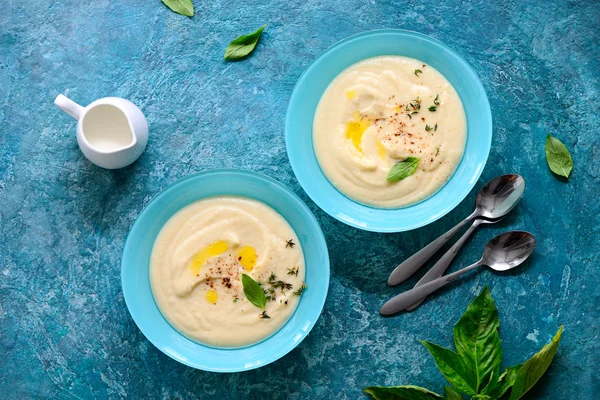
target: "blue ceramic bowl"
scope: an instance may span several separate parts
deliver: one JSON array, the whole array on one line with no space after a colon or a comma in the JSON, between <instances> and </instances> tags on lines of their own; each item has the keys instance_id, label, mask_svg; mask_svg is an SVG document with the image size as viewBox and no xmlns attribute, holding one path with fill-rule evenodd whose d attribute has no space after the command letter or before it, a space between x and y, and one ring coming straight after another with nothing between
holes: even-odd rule
<instances>
[{"instance_id":1,"label":"blue ceramic bowl","mask_svg":"<svg viewBox=\"0 0 600 400\"><path fill-rule=\"evenodd\" d=\"M294 194L277 181L255 173L232 170L213 170L192 175L176 182L157 195L144 209L135 222L126 240L121 265L121 277L124 298L130 313L139 328L149 341L165 354L186 365L203 370L219 372L234 372L254 369L279 359L298 345L310 331L321 313L328 290L330 270L327 246L318 222L305 204ZM151 289L149 275L149 265L151 253L155 239L166 222L179 210L197 200L220 195L242 196L260 201L274 209L287 220L299 238L305 256L307 289L303 294L296 310L287 323L271 336L261 342L241 348L230 349L210 347L191 340L174 329L162 315L154 299Z\"/></svg>"},{"instance_id":2,"label":"blue ceramic bowl","mask_svg":"<svg viewBox=\"0 0 600 400\"><path fill-rule=\"evenodd\" d=\"M490 149L492 136L492 120L489 102L482 85L474 72L463 59L440 42L423 34L402 30L375 30L352 36L334 45L312 63L302 75L294 88L287 111L285 133L288 156L298 181L314 202L328 214L347 224L361 229L378 232L397 232L411 230L428 224L440 218L456 207L466 196L476 183L486 163ZM461 161L450 180L432 196L418 203L403 208L383 209L362 204L345 196L332 185L321 170L314 152L312 130L314 116L321 96L335 77L348 67L364 59L384 55L398 55L416 58L433 67L446 77L456 90L465 108L467 124L467 138L465 151Z\"/></svg>"}]
</instances>

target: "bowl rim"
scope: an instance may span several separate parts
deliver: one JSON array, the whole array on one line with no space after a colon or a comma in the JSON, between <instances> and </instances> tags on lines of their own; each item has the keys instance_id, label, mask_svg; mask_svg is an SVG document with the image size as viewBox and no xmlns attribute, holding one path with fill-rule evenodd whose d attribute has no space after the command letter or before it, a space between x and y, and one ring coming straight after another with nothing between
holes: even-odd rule
<instances>
[{"instance_id":1,"label":"bowl rim","mask_svg":"<svg viewBox=\"0 0 600 400\"><path fill-rule=\"evenodd\" d=\"M490 103L483 84L475 71L463 57L439 40L425 34L416 31L396 28L386 28L363 31L335 42L309 63L297 80L291 94L286 112L285 127L285 141L288 158L297 179L303 189L314 203L327 214L348 225L362 230L381 233L395 233L413 230L434 222L446 215L460 204L472 190L480 177L488 160L492 142L493 132L493 122ZM418 222L402 226L389 226L366 224L352 216L338 213L328 207L324 207L314 190L309 189L311 185L308 179L300 173L294 154L290 149L291 131L289 124L290 116L293 112L292 107L298 94L298 90L310 72L315 68L317 63L334 50L348 42L357 39L370 36L376 36L381 34L396 34L417 37L441 47L453 55L459 63L461 67L470 73L473 82L477 90L481 95L482 111L486 117L485 131L490 133L487 136L485 153L477 169L468 183L464 184L465 190L464 196L449 204L444 210ZM441 189L449 183L464 159L464 154L452 175L444 184L428 197L417 202L399 208L380 208L362 203L349 197L330 182L319 164L318 166L326 180L339 194L360 207L384 213L407 209L418 204L425 203L436 196ZM311 123L311 135L312 133L312 125L314 119ZM344 68L349 68L353 63ZM314 152L314 145L311 150Z\"/></svg>"},{"instance_id":2,"label":"bowl rim","mask_svg":"<svg viewBox=\"0 0 600 400\"><path fill-rule=\"evenodd\" d=\"M128 233L124 242L120 265L121 269L121 287L126 307L136 326L146 339L159 350L174 360L185 365L193 368L210 372L231 373L247 371L262 367L281 359L299 345L308 335L320 317L329 291L330 277L330 263L328 247L322 229L315 216L301 198L280 182L264 174L248 170L229 168L220 168L197 172L183 177L168 185L157 193L143 208L137 216ZM130 238L146 215L152 211L150 207L169 195L174 190L187 182L210 175L217 175L219 174L233 174L251 177L271 184L290 196L300 208L304 217L313 228L316 234L315 241L322 245L317 249L323 253L324 264L320 266L319 278L324 284L325 290L317 293L316 298L318 306L313 305L309 309L315 317L302 323L304 329L295 333L301 334L293 340L286 341L286 346L282 346L272 352L259 364L255 363L241 367L225 368L214 368L207 365L202 365L177 356L176 352L170 351L171 347L157 342L154 337L150 338L141 326L141 320L142 316L132 311L132 304L137 301L126 284L130 279L126 277L126 259ZM231 352L244 350L267 342L288 324L300 307L300 302L286 322L270 335L255 343L235 348L214 347L210 345L201 343L187 336L176 329L164 316L157 304L150 286L153 302L159 313L171 329L196 345L216 351ZM295 230L289 221L269 204L250 196L230 195L231 196L246 197L264 204L276 212ZM210 198L215 196L200 197L194 201ZM173 216L190 202L173 213L169 218Z\"/></svg>"}]
</instances>

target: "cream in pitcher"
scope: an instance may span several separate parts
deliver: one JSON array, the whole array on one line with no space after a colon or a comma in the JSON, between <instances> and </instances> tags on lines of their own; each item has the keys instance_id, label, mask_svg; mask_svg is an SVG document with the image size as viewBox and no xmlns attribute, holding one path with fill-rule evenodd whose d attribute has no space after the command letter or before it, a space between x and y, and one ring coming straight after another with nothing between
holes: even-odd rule
<instances>
[{"instance_id":1,"label":"cream in pitcher","mask_svg":"<svg viewBox=\"0 0 600 400\"><path fill-rule=\"evenodd\" d=\"M93 102L86 107L81 106L59 93L54 102L57 106L77 120L77 141L81 150L88 160L101 167L109 169L122 168L131 164L141 155L146 146L148 138L148 124L142 112L136 105L122 98L112 97L103 98Z\"/></svg>"}]
</instances>

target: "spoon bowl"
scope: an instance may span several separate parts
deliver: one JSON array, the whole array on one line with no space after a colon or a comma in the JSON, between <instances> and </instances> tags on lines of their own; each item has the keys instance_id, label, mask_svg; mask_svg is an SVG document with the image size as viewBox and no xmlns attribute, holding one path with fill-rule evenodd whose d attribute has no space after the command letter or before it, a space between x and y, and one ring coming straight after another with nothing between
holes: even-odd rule
<instances>
[{"instance_id":1,"label":"spoon bowl","mask_svg":"<svg viewBox=\"0 0 600 400\"><path fill-rule=\"evenodd\" d=\"M533 252L536 244L536 239L532 234L522 231L512 231L500 235L489 241L485 247L481 263L496 271L506 271L516 267L523 263Z\"/></svg>"},{"instance_id":2,"label":"spoon bowl","mask_svg":"<svg viewBox=\"0 0 600 400\"><path fill-rule=\"evenodd\" d=\"M476 207L475 213L478 217L482 217L488 219L495 219L503 217L515 207L524 194L525 188L525 181L519 174L508 174L496 178L486 184L477 195L475 203Z\"/></svg>"}]
</instances>

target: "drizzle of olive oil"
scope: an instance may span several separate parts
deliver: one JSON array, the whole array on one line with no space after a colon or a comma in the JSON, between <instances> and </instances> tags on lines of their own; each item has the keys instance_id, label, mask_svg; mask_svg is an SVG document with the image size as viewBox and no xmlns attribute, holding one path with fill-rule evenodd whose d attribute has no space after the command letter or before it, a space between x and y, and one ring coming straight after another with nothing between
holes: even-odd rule
<instances>
[{"instance_id":1,"label":"drizzle of olive oil","mask_svg":"<svg viewBox=\"0 0 600 400\"><path fill-rule=\"evenodd\" d=\"M218 295L215 289L210 289L208 291L207 289L205 296L207 301L215 305L218 299Z\"/></svg>"},{"instance_id":2,"label":"drizzle of olive oil","mask_svg":"<svg viewBox=\"0 0 600 400\"><path fill-rule=\"evenodd\" d=\"M251 246L247 245L240 248L237 252L237 257L240 264L249 272L254 268L257 262L258 255L256 254L256 250Z\"/></svg>"},{"instance_id":3,"label":"drizzle of olive oil","mask_svg":"<svg viewBox=\"0 0 600 400\"><path fill-rule=\"evenodd\" d=\"M226 241L220 240L209 245L203 249L197 252L193 257L189 265L189 266L193 274L198 274L203 265L211 258L219 255L229 250L229 243Z\"/></svg>"},{"instance_id":4,"label":"drizzle of olive oil","mask_svg":"<svg viewBox=\"0 0 600 400\"><path fill-rule=\"evenodd\" d=\"M366 130L371 126L371 121L367 118L362 118L358 112L353 115L355 119L347 124L346 129L346 137L352 141L356 149L362 153L362 147L361 145L362 137Z\"/></svg>"}]
</instances>

